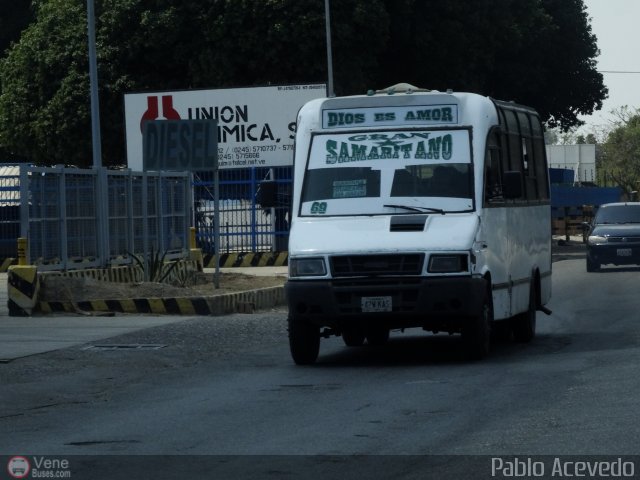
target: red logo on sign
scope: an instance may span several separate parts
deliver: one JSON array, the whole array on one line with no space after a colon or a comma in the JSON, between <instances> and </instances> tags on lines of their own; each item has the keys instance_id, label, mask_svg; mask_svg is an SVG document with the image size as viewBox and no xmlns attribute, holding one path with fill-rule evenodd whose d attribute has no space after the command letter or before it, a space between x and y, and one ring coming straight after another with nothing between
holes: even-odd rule
<instances>
[{"instance_id":1,"label":"red logo on sign","mask_svg":"<svg viewBox=\"0 0 640 480\"><path fill-rule=\"evenodd\" d=\"M161 96L162 100L162 112L159 111L159 96L147 96L147 110L142 114L140 125L141 131L143 131L144 121L161 119L176 120L180 120L180 116L173 106L173 98L171 95Z\"/></svg>"}]
</instances>

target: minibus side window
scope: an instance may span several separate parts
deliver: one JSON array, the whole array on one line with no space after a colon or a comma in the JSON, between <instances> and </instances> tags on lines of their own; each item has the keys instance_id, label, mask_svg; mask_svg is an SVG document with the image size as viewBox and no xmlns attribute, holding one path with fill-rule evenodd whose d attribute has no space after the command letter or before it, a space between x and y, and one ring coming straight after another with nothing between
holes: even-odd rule
<instances>
[{"instance_id":1,"label":"minibus side window","mask_svg":"<svg viewBox=\"0 0 640 480\"><path fill-rule=\"evenodd\" d=\"M545 157L546 154L545 149L542 126L538 117L531 115L530 119L533 131L532 147L535 160L534 168L536 177L538 195L538 199L548 201L549 199L549 195L548 174Z\"/></svg>"},{"instance_id":2,"label":"minibus side window","mask_svg":"<svg viewBox=\"0 0 640 480\"><path fill-rule=\"evenodd\" d=\"M505 115L508 139L509 151L509 170L522 172L523 170L522 146L518 123L514 112L510 110L504 110L504 115Z\"/></svg>"},{"instance_id":3,"label":"minibus side window","mask_svg":"<svg viewBox=\"0 0 640 480\"><path fill-rule=\"evenodd\" d=\"M543 129L539 117L535 112L523 107L512 106L504 102L499 102L496 106L500 125L503 129L502 160L503 172L509 171L518 171L522 173L523 200L532 203L549 202L549 191L548 176Z\"/></svg>"},{"instance_id":4,"label":"minibus side window","mask_svg":"<svg viewBox=\"0 0 640 480\"><path fill-rule=\"evenodd\" d=\"M525 197L529 200L535 201L539 199L535 165L538 161L533 150L531 135L531 127L529 121L528 115L523 112L518 112L517 116L520 128L523 157L523 170L525 182Z\"/></svg>"},{"instance_id":5,"label":"minibus side window","mask_svg":"<svg viewBox=\"0 0 640 480\"><path fill-rule=\"evenodd\" d=\"M502 180L503 164L502 159L501 136L499 128L495 128L488 134L485 158L484 200L486 206L486 204L503 200Z\"/></svg>"}]
</instances>

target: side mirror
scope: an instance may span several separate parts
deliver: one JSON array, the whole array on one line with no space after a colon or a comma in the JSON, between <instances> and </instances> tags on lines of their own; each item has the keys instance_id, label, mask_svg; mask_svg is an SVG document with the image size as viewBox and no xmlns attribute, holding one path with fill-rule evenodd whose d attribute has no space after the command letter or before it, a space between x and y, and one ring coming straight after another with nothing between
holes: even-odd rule
<instances>
[{"instance_id":1,"label":"side mirror","mask_svg":"<svg viewBox=\"0 0 640 480\"><path fill-rule=\"evenodd\" d=\"M583 231L585 232L589 230L591 227L591 223L589 222L582 222L581 226Z\"/></svg>"},{"instance_id":2,"label":"side mirror","mask_svg":"<svg viewBox=\"0 0 640 480\"><path fill-rule=\"evenodd\" d=\"M519 171L506 171L503 175L503 194L506 199L517 199L523 197L522 178L522 173Z\"/></svg>"}]
</instances>

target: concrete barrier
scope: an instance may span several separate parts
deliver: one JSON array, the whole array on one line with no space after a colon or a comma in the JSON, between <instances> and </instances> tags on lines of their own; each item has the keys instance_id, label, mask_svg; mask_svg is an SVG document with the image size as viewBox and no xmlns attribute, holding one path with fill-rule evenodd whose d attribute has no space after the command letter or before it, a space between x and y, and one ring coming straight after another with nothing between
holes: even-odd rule
<instances>
[{"instance_id":1,"label":"concrete barrier","mask_svg":"<svg viewBox=\"0 0 640 480\"><path fill-rule=\"evenodd\" d=\"M101 300L95 300L79 302L68 302L42 301L38 303L39 310L44 313L64 312L71 313L104 312L133 313L186 315L223 315L231 313L251 313L255 310L270 308L286 303L284 287L280 286L206 297L141 298L135 299Z\"/></svg>"},{"instance_id":2,"label":"concrete barrier","mask_svg":"<svg viewBox=\"0 0 640 480\"><path fill-rule=\"evenodd\" d=\"M9 316L30 316L37 304L40 284L36 266L26 265L13 265L9 267L7 279Z\"/></svg>"}]
</instances>

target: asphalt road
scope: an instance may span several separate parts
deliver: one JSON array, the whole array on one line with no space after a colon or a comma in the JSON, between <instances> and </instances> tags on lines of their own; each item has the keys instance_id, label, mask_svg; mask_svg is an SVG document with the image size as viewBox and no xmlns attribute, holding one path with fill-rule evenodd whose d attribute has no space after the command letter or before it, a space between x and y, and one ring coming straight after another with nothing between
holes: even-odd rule
<instances>
[{"instance_id":1,"label":"asphalt road","mask_svg":"<svg viewBox=\"0 0 640 480\"><path fill-rule=\"evenodd\" d=\"M0 455L42 455L78 458L75 469L87 473L95 461L102 462L101 471L117 460L93 455L183 455L168 458L152 457L155 468L166 472L180 462L191 478L214 478L197 476L198 467L211 475L212 465L200 465L204 458L240 478L260 478L246 469L256 468L267 478L316 478L313 474L345 472L346 462L366 462L370 478L421 478L445 468L456 478L485 478L491 458L498 456L629 455L640 454L640 424L636 421L640 405L640 338L638 280L639 268L617 268L587 275L583 259L568 259L554 263L552 317L538 313L538 337L529 345L502 343L495 345L491 356L483 362L466 362L457 336L394 332L387 346L347 348L338 337L323 341L317 365L297 368L289 358L284 309L253 314L190 319L116 337L100 344L155 344L161 349L91 349L75 347L17 360L0 366ZM142 457L126 457L130 469L112 468L130 474ZM423 455L468 455L480 457L427 457ZM355 469L362 476L364 464ZM118 477L112 470L107 478Z\"/></svg>"}]
</instances>

